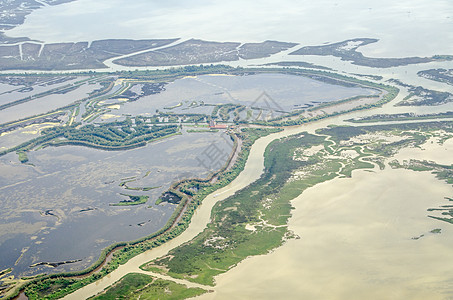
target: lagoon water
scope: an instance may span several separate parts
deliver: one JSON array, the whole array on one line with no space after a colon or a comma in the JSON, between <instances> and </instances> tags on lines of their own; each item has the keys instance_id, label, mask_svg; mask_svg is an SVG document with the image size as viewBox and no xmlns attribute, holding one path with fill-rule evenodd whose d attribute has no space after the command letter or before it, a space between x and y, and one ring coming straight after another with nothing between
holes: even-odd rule
<instances>
[{"instance_id":1,"label":"lagoon water","mask_svg":"<svg viewBox=\"0 0 453 300\"><path fill-rule=\"evenodd\" d=\"M206 104L233 104L264 109L281 110L289 112L296 108L309 104L339 100L361 95L365 96L379 94L376 90L360 87L347 87L331 84L301 76L273 73L257 74L242 76L222 76L206 75L182 78L170 83L165 86L165 91L144 97L138 101L124 104L115 114L129 114L136 115L140 114L153 115L156 109L160 111L180 114L191 113L211 113L214 107L199 107L193 108L189 105L194 102L198 105L202 102ZM176 106L181 103L180 107L169 109L167 108Z\"/></svg>"},{"instance_id":2,"label":"lagoon water","mask_svg":"<svg viewBox=\"0 0 453 300\"><path fill-rule=\"evenodd\" d=\"M32 100L31 101L16 105L0 111L0 117L1 123L6 123L40 114L44 114L50 111L53 111L57 109L73 103L77 101L88 97L90 93L101 87L99 84L93 84L91 85L83 85L75 90L62 94L53 94ZM28 95L28 93L15 93L18 95L1 95L0 98L5 99L9 102L20 99L25 99ZM37 94L38 87L34 86L35 90L32 95Z\"/></svg>"},{"instance_id":3,"label":"lagoon water","mask_svg":"<svg viewBox=\"0 0 453 300\"><path fill-rule=\"evenodd\" d=\"M366 46L365 52L371 56L398 57L418 55L449 54L453 53L453 34L451 30L453 23L453 7L450 1L405 0L396 2L389 0L379 1L329 0L315 1L282 0L252 1L203 1L197 0L168 2L143 0L128 1L124 0L79 0L70 3L54 6L47 6L35 11L27 17L24 24L8 31L8 35L16 37L23 36L46 42L89 41L110 38L132 38L136 39L159 38L195 38L218 41L251 42L260 42L266 40L277 40L302 43L300 45L317 45L327 42L334 42L352 38L363 37L378 38L382 40L378 43Z\"/></svg>"},{"instance_id":4,"label":"lagoon water","mask_svg":"<svg viewBox=\"0 0 453 300\"><path fill-rule=\"evenodd\" d=\"M288 225L300 238L288 242L268 255L249 258L228 272L217 277L215 292L198 298L203 299L231 299L238 295L246 299L252 298L269 299L450 299L453 294L453 272L448 262L453 259L453 230L450 224L429 218L427 208L448 204L444 197L453 193L453 188L436 179L430 173L388 169L376 172L356 171L351 179L336 179L310 188L292 202L295 207ZM434 229L441 229L441 233L430 233Z\"/></svg>"},{"instance_id":5,"label":"lagoon water","mask_svg":"<svg viewBox=\"0 0 453 300\"><path fill-rule=\"evenodd\" d=\"M133 240L150 234L160 229L167 221L175 209L175 205L167 204L154 205L160 194L169 188L170 184L180 179L190 177L205 177L225 162L232 148L232 143L223 137L224 133L188 133L149 144L145 147L124 151L105 151L77 146L52 147L28 153L30 161L34 166L21 165L13 152L0 159L0 187L2 208L0 215L0 270L13 266L15 275L21 275L83 268L95 261L103 248L115 242ZM128 198L120 194L137 195L149 195L149 202L143 205L115 207L109 205ZM31 264L44 261L55 262L82 258L79 263L62 266L55 269L44 267L28 268ZM211 163L203 154L212 144L223 153L222 161ZM127 183L128 187L156 187L149 191L138 191L126 189L119 184L130 179L135 180ZM21 251L24 253L20 260Z\"/></svg>"}]
</instances>

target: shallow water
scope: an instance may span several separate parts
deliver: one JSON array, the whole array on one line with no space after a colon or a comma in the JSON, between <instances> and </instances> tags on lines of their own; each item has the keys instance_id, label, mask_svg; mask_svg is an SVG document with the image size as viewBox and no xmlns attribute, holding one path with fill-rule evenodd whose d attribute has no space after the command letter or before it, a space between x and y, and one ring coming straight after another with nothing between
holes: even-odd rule
<instances>
[{"instance_id":1,"label":"shallow water","mask_svg":"<svg viewBox=\"0 0 453 300\"><path fill-rule=\"evenodd\" d=\"M269 255L249 258L230 271L218 277L214 293L199 297L201 299L230 299L238 295L244 298L274 299L279 298L296 299L449 299L453 294L453 288L450 283L453 279L453 272L448 263L453 257L453 231L448 223L428 218L427 208L445 204L444 197L452 194L453 188L436 179L430 173L387 169L375 172L355 171L351 179L336 179L310 188L292 202L295 209L289 223L289 228L299 235L301 239L289 241ZM440 234L430 233L437 228L442 230ZM411 238L425 235L417 240Z\"/></svg>"},{"instance_id":2,"label":"shallow water","mask_svg":"<svg viewBox=\"0 0 453 300\"><path fill-rule=\"evenodd\" d=\"M372 56L397 57L418 55L449 54L453 52L451 31L453 8L449 1L406 0L397 2L387 0L378 2L369 0L360 2L349 0L339 2L334 0L312 1L299 1L291 0L258 2L248 1L210 2L190 0L183 3L139 0L133 2L122 0L105 0L99 1L79 0L67 4L44 7L27 16L25 24L8 31L7 34L15 37L24 36L47 42L81 41L111 38L196 38L219 41L244 42L260 42L266 40L277 40L300 43L304 45L319 45L326 42L334 42L352 38L363 37L381 38L379 45L373 44L366 47L366 53Z\"/></svg>"},{"instance_id":3,"label":"shallow water","mask_svg":"<svg viewBox=\"0 0 453 300\"><path fill-rule=\"evenodd\" d=\"M42 129L59 125L59 123L42 123L40 124L35 124L21 128L11 131L0 134L0 150L5 150L12 147L17 146L25 142L34 138L39 137Z\"/></svg>"},{"instance_id":4,"label":"shallow water","mask_svg":"<svg viewBox=\"0 0 453 300\"><path fill-rule=\"evenodd\" d=\"M52 83L57 77L49 77L49 80L43 79L36 84L32 85L13 85L6 82L9 82L2 77L2 81L5 83L0 83L0 104L4 104L30 96L50 90L72 84L79 80L85 79L87 77L76 77L68 78L64 82Z\"/></svg>"},{"instance_id":5,"label":"shallow water","mask_svg":"<svg viewBox=\"0 0 453 300\"><path fill-rule=\"evenodd\" d=\"M398 154L393 157L400 161L408 160L408 158L423 161L433 161L439 164L446 165L451 165L453 162L451 157L453 152L453 138L450 138L440 144L439 138L430 138L428 141L419 147L414 147L401 149Z\"/></svg>"},{"instance_id":6,"label":"shallow water","mask_svg":"<svg viewBox=\"0 0 453 300\"><path fill-rule=\"evenodd\" d=\"M213 106L193 108L189 107L192 102L210 104L223 104L232 103L265 109L291 111L297 106L301 106L314 102L327 102L344 99L358 95L371 95L376 94L375 90L358 87L345 87L326 83L301 76L274 73L241 76L219 76L205 75L180 79L166 85L164 92L144 97L138 101L124 104L115 114L154 114L156 109L163 112L184 113L212 112ZM180 107L172 109L165 109L180 104Z\"/></svg>"}]
</instances>

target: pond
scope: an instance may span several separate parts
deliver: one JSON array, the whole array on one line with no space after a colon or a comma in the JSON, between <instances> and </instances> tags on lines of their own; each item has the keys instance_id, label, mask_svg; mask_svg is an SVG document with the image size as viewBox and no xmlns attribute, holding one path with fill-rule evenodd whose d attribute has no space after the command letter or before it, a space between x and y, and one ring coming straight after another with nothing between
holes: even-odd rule
<instances>
[{"instance_id":1,"label":"pond","mask_svg":"<svg viewBox=\"0 0 453 300\"><path fill-rule=\"evenodd\" d=\"M315 105L319 103L344 99L359 95L376 95L378 91L360 87L348 87L331 84L301 76L276 73L267 73L238 76L224 75L207 75L186 77L167 84L163 92L143 97L138 101L124 104L115 114L129 114L133 115L144 114L155 114L155 111L184 114L191 113L211 113L214 106L205 106L201 104L237 104L255 108L289 112L305 105Z\"/></svg>"}]
</instances>

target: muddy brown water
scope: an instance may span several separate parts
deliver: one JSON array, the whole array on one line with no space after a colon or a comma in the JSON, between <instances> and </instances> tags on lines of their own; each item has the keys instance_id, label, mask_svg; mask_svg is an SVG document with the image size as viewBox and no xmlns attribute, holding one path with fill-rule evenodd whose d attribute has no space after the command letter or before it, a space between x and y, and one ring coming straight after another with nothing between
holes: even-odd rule
<instances>
[{"instance_id":1,"label":"muddy brown water","mask_svg":"<svg viewBox=\"0 0 453 300\"><path fill-rule=\"evenodd\" d=\"M453 295L453 271L447 262L453 260L453 241L451 224L428 218L427 208L446 204L443 197L452 194L453 188L436 179L431 173L388 169L374 173L356 170L351 179L335 179L308 189L293 201L295 208L288 227L302 238L292 240L268 255L249 258L228 272L217 277L215 291L199 299L231 299L238 295L245 299L254 297L261 299L448 299ZM431 233L432 229L442 229L440 234Z\"/></svg>"}]
</instances>

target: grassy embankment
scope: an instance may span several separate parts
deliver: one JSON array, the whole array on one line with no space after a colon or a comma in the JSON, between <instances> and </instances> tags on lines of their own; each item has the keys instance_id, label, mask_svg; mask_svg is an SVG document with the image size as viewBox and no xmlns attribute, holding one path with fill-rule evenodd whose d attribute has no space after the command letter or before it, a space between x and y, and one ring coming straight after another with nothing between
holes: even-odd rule
<instances>
[{"instance_id":1,"label":"grassy embankment","mask_svg":"<svg viewBox=\"0 0 453 300\"><path fill-rule=\"evenodd\" d=\"M10 268L0 271L0 277L1 277L11 272L12 270L13 269Z\"/></svg>"},{"instance_id":2,"label":"grassy embankment","mask_svg":"<svg viewBox=\"0 0 453 300\"><path fill-rule=\"evenodd\" d=\"M48 90L41 93L39 93L20 99L4 104L0 105L0 111L11 107L44 97L49 95L56 94L64 94L80 87L84 83L75 83L73 84L68 84L64 86Z\"/></svg>"},{"instance_id":3,"label":"grassy embankment","mask_svg":"<svg viewBox=\"0 0 453 300\"><path fill-rule=\"evenodd\" d=\"M190 133L215 133L219 131L218 129L188 129L187 132Z\"/></svg>"}]
</instances>

